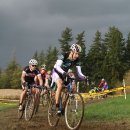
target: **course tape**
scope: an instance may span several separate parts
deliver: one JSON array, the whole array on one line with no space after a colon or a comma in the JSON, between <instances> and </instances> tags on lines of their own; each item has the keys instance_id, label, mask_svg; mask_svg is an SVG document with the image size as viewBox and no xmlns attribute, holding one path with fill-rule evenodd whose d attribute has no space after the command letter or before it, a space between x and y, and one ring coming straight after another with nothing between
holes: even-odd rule
<instances>
[{"instance_id":1,"label":"course tape","mask_svg":"<svg viewBox=\"0 0 130 130\"><path fill-rule=\"evenodd\" d=\"M98 96L98 97L104 95L108 93L114 92L122 90L122 91L126 89L126 88L130 89L130 86L126 86L124 87L120 87L109 90L105 90L100 92L94 92L86 93L82 93L80 94L84 97L82 98L90 98ZM126 94L125 92L124 94ZM119 96L121 96L120 94Z\"/></svg>"}]
</instances>

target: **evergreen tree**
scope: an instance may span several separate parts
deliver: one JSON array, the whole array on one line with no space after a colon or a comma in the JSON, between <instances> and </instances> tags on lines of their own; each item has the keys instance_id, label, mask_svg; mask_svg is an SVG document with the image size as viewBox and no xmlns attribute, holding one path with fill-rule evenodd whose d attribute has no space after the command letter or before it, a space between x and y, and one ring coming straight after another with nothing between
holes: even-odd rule
<instances>
[{"instance_id":1,"label":"evergreen tree","mask_svg":"<svg viewBox=\"0 0 130 130\"><path fill-rule=\"evenodd\" d=\"M73 40L72 35L72 30L70 28L66 27L66 29L62 32L61 37L61 39L59 39L60 49L61 47L61 53L68 52L66 51L70 50L70 46L69 43Z\"/></svg>"},{"instance_id":2,"label":"evergreen tree","mask_svg":"<svg viewBox=\"0 0 130 130\"><path fill-rule=\"evenodd\" d=\"M12 77L13 77L11 81L10 82L11 88L16 89L21 88L21 74L22 72L21 67L18 66L16 70L12 73Z\"/></svg>"},{"instance_id":3,"label":"evergreen tree","mask_svg":"<svg viewBox=\"0 0 130 130\"><path fill-rule=\"evenodd\" d=\"M1 79L2 70L0 67L0 77Z\"/></svg>"},{"instance_id":4,"label":"evergreen tree","mask_svg":"<svg viewBox=\"0 0 130 130\"><path fill-rule=\"evenodd\" d=\"M45 63L47 66L47 70L52 70L52 68L53 68L55 63L57 59L58 51L56 48L56 47L52 49L52 47L50 46L47 51L46 58L46 62Z\"/></svg>"},{"instance_id":5,"label":"evergreen tree","mask_svg":"<svg viewBox=\"0 0 130 130\"><path fill-rule=\"evenodd\" d=\"M106 45L107 49L107 53L104 61L104 65L103 67L104 71L103 74L104 72L104 77L107 78L109 84L113 86L114 86L116 82L121 81L122 81L124 75L126 71L127 66L124 60L125 58L125 44L124 39L122 34L118 29L114 27L110 27L108 33L105 34L104 44Z\"/></svg>"},{"instance_id":6,"label":"evergreen tree","mask_svg":"<svg viewBox=\"0 0 130 130\"><path fill-rule=\"evenodd\" d=\"M2 89L3 88L17 88L21 87L21 83L19 82L21 82L20 78L21 74L21 68L17 63L15 59L13 59L8 65L4 72L2 74L2 79L0 79Z\"/></svg>"},{"instance_id":7,"label":"evergreen tree","mask_svg":"<svg viewBox=\"0 0 130 130\"><path fill-rule=\"evenodd\" d=\"M92 81L95 81L96 84L98 84L99 80L103 77L102 72L102 67L104 58L104 54L105 50L104 52L104 47L102 43L101 34L102 33L98 31L95 33L95 37L92 45L87 55L87 62L88 66L87 67L88 73L90 76Z\"/></svg>"},{"instance_id":8,"label":"evergreen tree","mask_svg":"<svg viewBox=\"0 0 130 130\"><path fill-rule=\"evenodd\" d=\"M126 43L126 60L128 67L129 70L130 68L130 34L129 32L128 37Z\"/></svg>"},{"instance_id":9,"label":"evergreen tree","mask_svg":"<svg viewBox=\"0 0 130 130\"><path fill-rule=\"evenodd\" d=\"M85 32L84 31L82 32L81 33L77 35L76 40L77 40L77 44L81 46L82 50L81 55L80 53L80 58L82 69L85 75L86 73L86 49L84 37L85 37L84 34Z\"/></svg>"},{"instance_id":10,"label":"evergreen tree","mask_svg":"<svg viewBox=\"0 0 130 130\"><path fill-rule=\"evenodd\" d=\"M4 72L1 73L0 82L0 89L4 89L9 88L9 84L10 86L9 81L10 81L8 77L8 74Z\"/></svg>"},{"instance_id":11,"label":"evergreen tree","mask_svg":"<svg viewBox=\"0 0 130 130\"><path fill-rule=\"evenodd\" d=\"M39 54L38 59L38 63L39 67L43 64L45 63L45 55L43 49Z\"/></svg>"}]
</instances>

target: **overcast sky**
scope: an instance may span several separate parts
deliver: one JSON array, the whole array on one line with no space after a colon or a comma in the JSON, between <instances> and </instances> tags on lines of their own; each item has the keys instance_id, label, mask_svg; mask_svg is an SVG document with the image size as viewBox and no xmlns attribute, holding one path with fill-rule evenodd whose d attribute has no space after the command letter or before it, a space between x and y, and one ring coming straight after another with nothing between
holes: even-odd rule
<instances>
[{"instance_id":1,"label":"overcast sky","mask_svg":"<svg viewBox=\"0 0 130 130\"><path fill-rule=\"evenodd\" d=\"M50 45L59 47L58 39L61 38L61 32L67 27L72 28L73 37L77 37L75 36L85 30L85 34L86 46L89 50L90 45L97 30L104 34L110 26L115 26L122 32L124 36L127 36L128 32L130 32L130 0L0 0L0 67L6 67L15 52L16 58L18 63L23 66L29 63L28 61L32 56L36 50L40 52L43 48L46 52L46 50Z\"/></svg>"}]
</instances>

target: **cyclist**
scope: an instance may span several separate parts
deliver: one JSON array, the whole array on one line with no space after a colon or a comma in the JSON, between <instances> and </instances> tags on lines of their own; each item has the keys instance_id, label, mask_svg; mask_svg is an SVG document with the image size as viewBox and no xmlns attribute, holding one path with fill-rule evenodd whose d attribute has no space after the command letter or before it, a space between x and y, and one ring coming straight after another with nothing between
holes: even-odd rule
<instances>
[{"instance_id":1,"label":"cyclist","mask_svg":"<svg viewBox=\"0 0 130 130\"><path fill-rule=\"evenodd\" d=\"M41 64L40 72L42 77L43 83L43 85L46 89L46 87L49 88L49 84L50 76L50 72L48 71L47 73L46 69L46 65L44 63L42 66ZM42 91L42 95L43 94L47 91L45 90L46 91Z\"/></svg>"},{"instance_id":2,"label":"cyclist","mask_svg":"<svg viewBox=\"0 0 130 130\"><path fill-rule=\"evenodd\" d=\"M61 110L59 110L59 102L61 94L61 92L63 84L64 79L67 75L68 70L74 66L76 66L78 76L82 79L86 79L86 76L82 74L79 60L79 54L81 51L81 47L77 44L72 44L71 48L70 46L70 51L58 57L58 59L55 64L52 72L52 82L51 86L53 86L53 83L56 83L57 87L56 94L55 93L56 106L57 110L57 114L61 113Z\"/></svg>"},{"instance_id":3,"label":"cyclist","mask_svg":"<svg viewBox=\"0 0 130 130\"><path fill-rule=\"evenodd\" d=\"M35 86L31 88L33 93L38 93L39 97L40 95L40 91L38 87L36 87L36 79L40 80L39 81L39 85L42 86L43 86L43 83L41 75L38 69L36 68L38 64L37 60L33 59L32 58L29 62L29 66L27 66L23 69L21 77L22 89L23 90L20 96L19 109L20 110L22 110L22 104L23 100L25 97L26 92L26 88L25 88L27 84L30 86Z\"/></svg>"},{"instance_id":4,"label":"cyclist","mask_svg":"<svg viewBox=\"0 0 130 130\"><path fill-rule=\"evenodd\" d=\"M101 91L108 90L108 85L105 79L103 78L100 82L100 83L98 87L99 90Z\"/></svg>"}]
</instances>

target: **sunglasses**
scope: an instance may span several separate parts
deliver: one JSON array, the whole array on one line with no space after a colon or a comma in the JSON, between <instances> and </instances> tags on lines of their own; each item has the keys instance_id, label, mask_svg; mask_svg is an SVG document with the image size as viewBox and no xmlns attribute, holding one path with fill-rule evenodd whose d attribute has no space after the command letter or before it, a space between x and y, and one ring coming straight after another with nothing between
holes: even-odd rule
<instances>
[{"instance_id":1,"label":"sunglasses","mask_svg":"<svg viewBox=\"0 0 130 130\"><path fill-rule=\"evenodd\" d=\"M36 67L36 65L32 65L32 67Z\"/></svg>"}]
</instances>

